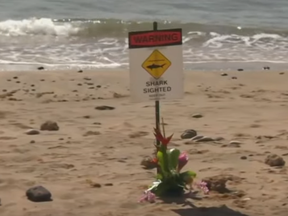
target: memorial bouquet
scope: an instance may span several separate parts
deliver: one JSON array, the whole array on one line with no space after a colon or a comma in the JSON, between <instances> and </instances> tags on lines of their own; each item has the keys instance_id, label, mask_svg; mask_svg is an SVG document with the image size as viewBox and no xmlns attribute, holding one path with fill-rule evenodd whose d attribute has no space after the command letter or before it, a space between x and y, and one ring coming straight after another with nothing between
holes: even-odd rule
<instances>
[{"instance_id":1,"label":"memorial bouquet","mask_svg":"<svg viewBox=\"0 0 288 216\"><path fill-rule=\"evenodd\" d=\"M154 157L154 162L157 163L158 169L156 179L153 183L151 187L144 192L144 196L140 201L146 200L147 201L153 202L156 196L178 196L183 195L188 186L191 193L193 183L199 188L203 190L205 194L209 192L205 182L200 182L199 184L195 184L193 181L196 177L196 173L192 171L181 172L182 168L186 165L188 161L188 157L187 153L183 152L181 153L179 149L175 148L168 149L168 145L173 136L165 137L165 130L163 125L163 135L161 132L160 127L154 130L154 135L158 141L159 145L155 144L156 149L157 151L155 159Z\"/></svg>"}]
</instances>

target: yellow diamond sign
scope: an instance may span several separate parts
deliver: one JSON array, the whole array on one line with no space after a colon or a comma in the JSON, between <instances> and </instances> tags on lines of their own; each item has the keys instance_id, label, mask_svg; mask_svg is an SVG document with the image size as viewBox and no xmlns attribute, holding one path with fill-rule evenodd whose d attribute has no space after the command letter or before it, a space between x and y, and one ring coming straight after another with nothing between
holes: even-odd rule
<instances>
[{"instance_id":1,"label":"yellow diamond sign","mask_svg":"<svg viewBox=\"0 0 288 216\"><path fill-rule=\"evenodd\" d=\"M143 62L142 67L145 70L153 77L156 79L159 79L171 65L171 64L170 60L163 55L159 50L154 50L148 58Z\"/></svg>"}]
</instances>

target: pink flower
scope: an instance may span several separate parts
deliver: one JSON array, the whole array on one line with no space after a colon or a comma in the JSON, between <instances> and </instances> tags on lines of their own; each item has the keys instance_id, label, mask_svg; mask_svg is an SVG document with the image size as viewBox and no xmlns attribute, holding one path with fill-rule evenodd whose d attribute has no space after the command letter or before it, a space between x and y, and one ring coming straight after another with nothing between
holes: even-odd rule
<instances>
[{"instance_id":1,"label":"pink flower","mask_svg":"<svg viewBox=\"0 0 288 216\"><path fill-rule=\"evenodd\" d=\"M181 169L187 164L188 160L189 160L188 155L186 152L182 152L184 153L181 153L178 159L178 171L179 173Z\"/></svg>"},{"instance_id":2,"label":"pink flower","mask_svg":"<svg viewBox=\"0 0 288 216\"><path fill-rule=\"evenodd\" d=\"M201 183L195 183L196 187L200 189L205 193L203 194L208 194L209 192L209 190L207 186L207 183L203 181L199 182Z\"/></svg>"},{"instance_id":3,"label":"pink flower","mask_svg":"<svg viewBox=\"0 0 288 216\"><path fill-rule=\"evenodd\" d=\"M140 202L149 201L147 202L154 203L156 199L156 195L150 191L146 191L148 192L144 192L144 194L139 201Z\"/></svg>"}]
</instances>

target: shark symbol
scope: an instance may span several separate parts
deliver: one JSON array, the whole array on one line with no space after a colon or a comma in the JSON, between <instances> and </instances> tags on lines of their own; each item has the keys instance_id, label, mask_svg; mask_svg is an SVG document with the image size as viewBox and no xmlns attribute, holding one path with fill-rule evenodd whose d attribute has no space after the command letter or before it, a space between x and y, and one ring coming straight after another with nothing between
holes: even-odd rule
<instances>
[{"instance_id":1,"label":"shark symbol","mask_svg":"<svg viewBox=\"0 0 288 216\"><path fill-rule=\"evenodd\" d=\"M147 68L151 70L156 69L161 67L162 69L165 64L160 65L156 64L153 63L153 64L147 66Z\"/></svg>"}]
</instances>

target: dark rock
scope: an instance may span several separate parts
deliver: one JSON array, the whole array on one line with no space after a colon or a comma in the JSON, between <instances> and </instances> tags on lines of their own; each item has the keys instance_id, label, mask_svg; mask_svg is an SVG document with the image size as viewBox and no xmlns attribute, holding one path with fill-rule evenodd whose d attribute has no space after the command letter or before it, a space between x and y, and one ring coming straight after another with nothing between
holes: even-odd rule
<instances>
[{"instance_id":1,"label":"dark rock","mask_svg":"<svg viewBox=\"0 0 288 216\"><path fill-rule=\"evenodd\" d=\"M238 71L244 71L244 69L240 68L238 69L236 70Z\"/></svg>"},{"instance_id":2,"label":"dark rock","mask_svg":"<svg viewBox=\"0 0 288 216\"><path fill-rule=\"evenodd\" d=\"M221 73L221 76L228 76L228 74L226 73Z\"/></svg>"},{"instance_id":3,"label":"dark rock","mask_svg":"<svg viewBox=\"0 0 288 216\"><path fill-rule=\"evenodd\" d=\"M46 69L42 66L41 66L36 69L40 70L42 70Z\"/></svg>"},{"instance_id":4,"label":"dark rock","mask_svg":"<svg viewBox=\"0 0 288 216\"><path fill-rule=\"evenodd\" d=\"M197 136L197 132L196 131L192 129L187 129L189 130L186 130L182 133L181 138L182 139L190 139L196 136Z\"/></svg>"},{"instance_id":5,"label":"dark rock","mask_svg":"<svg viewBox=\"0 0 288 216\"><path fill-rule=\"evenodd\" d=\"M78 70L78 73L82 73L84 71L82 70Z\"/></svg>"},{"instance_id":6,"label":"dark rock","mask_svg":"<svg viewBox=\"0 0 288 216\"><path fill-rule=\"evenodd\" d=\"M265 161L265 165L266 164L272 167L277 166L284 166L285 164L285 162L283 158L275 154L270 154L266 157Z\"/></svg>"},{"instance_id":7,"label":"dark rock","mask_svg":"<svg viewBox=\"0 0 288 216\"><path fill-rule=\"evenodd\" d=\"M152 157L146 156L148 157L144 157L141 162L140 165L143 166L144 169L153 169L157 167L157 163L154 162Z\"/></svg>"},{"instance_id":8,"label":"dark rock","mask_svg":"<svg viewBox=\"0 0 288 216\"><path fill-rule=\"evenodd\" d=\"M270 67L268 66L264 66L263 69L266 70L270 70Z\"/></svg>"},{"instance_id":9,"label":"dark rock","mask_svg":"<svg viewBox=\"0 0 288 216\"><path fill-rule=\"evenodd\" d=\"M84 132L83 136L96 136L102 134L98 131L89 131L85 133Z\"/></svg>"},{"instance_id":10,"label":"dark rock","mask_svg":"<svg viewBox=\"0 0 288 216\"><path fill-rule=\"evenodd\" d=\"M101 88L101 85L98 85L95 87L100 88Z\"/></svg>"},{"instance_id":11,"label":"dark rock","mask_svg":"<svg viewBox=\"0 0 288 216\"><path fill-rule=\"evenodd\" d=\"M42 186L36 186L31 188L26 191L26 195L29 200L35 202L39 202L52 201L51 197L52 197L51 193L47 189Z\"/></svg>"},{"instance_id":12,"label":"dark rock","mask_svg":"<svg viewBox=\"0 0 288 216\"><path fill-rule=\"evenodd\" d=\"M45 131L43 130L50 131L58 131L59 129L59 127L57 123L53 121L47 121L40 126L40 130Z\"/></svg>"},{"instance_id":13,"label":"dark rock","mask_svg":"<svg viewBox=\"0 0 288 216\"><path fill-rule=\"evenodd\" d=\"M31 140L30 143L33 144L35 143L35 140Z\"/></svg>"},{"instance_id":14,"label":"dark rock","mask_svg":"<svg viewBox=\"0 0 288 216\"><path fill-rule=\"evenodd\" d=\"M194 114L191 116L194 118L202 118L204 116L202 114L198 113Z\"/></svg>"},{"instance_id":15,"label":"dark rock","mask_svg":"<svg viewBox=\"0 0 288 216\"><path fill-rule=\"evenodd\" d=\"M236 79L238 78L234 76L230 79Z\"/></svg>"},{"instance_id":16,"label":"dark rock","mask_svg":"<svg viewBox=\"0 0 288 216\"><path fill-rule=\"evenodd\" d=\"M16 76L14 77L12 78L14 79L18 79L18 77Z\"/></svg>"},{"instance_id":17,"label":"dark rock","mask_svg":"<svg viewBox=\"0 0 288 216\"><path fill-rule=\"evenodd\" d=\"M97 125L101 125L103 124L99 122L95 122L92 124Z\"/></svg>"},{"instance_id":18,"label":"dark rock","mask_svg":"<svg viewBox=\"0 0 288 216\"><path fill-rule=\"evenodd\" d=\"M286 74L283 72L278 73L281 75Z\"/></svg>"},{"instance_id":19,"label":"dark rock","mask_svg":"<svg viewBox=\"0 0 288 216\"><path fill-rule=\"evenodd\" d=\"M104 186L113 186L113 183L105 183Z\"/></svg>"},{"instance_id":20,"label":"dark rock","mask_svg":"<svg viewBox=\"0 0 288 216\"><path fill-rule=\"evenodd\" d=\"M247 156L241 156L240 159L245 160L247 159Z\"/></svg>"},{"instance_id":21,"label":"dark rock","mask_svg":"<svg viewBox=\"0 0 288 216\"><path fill-rule=\"evenodd\" d=\"M101 188L102 187L101 184L97 183L93 183L95 184L91 185L92 187L97 188Z\"/></svg>"},{"instance_id":22,"label":"dark rock","mask_svg":"<svg viewBox=\"0 0 288 216\"><path fill-rule=\"evenodd\" d=\"M97 110L114 110L115 108L115 107L103 105L104 106L98 106L94 108Z\"/></svg>"}]
</instances>

